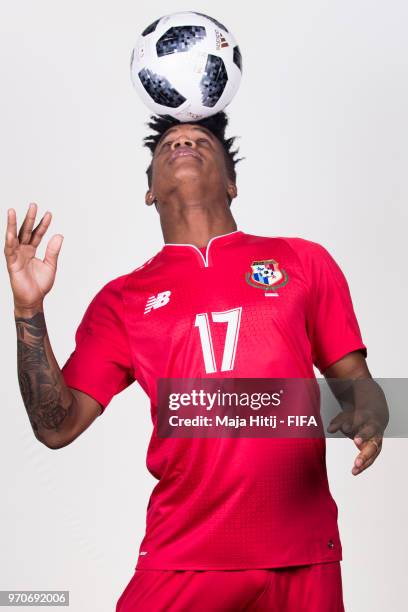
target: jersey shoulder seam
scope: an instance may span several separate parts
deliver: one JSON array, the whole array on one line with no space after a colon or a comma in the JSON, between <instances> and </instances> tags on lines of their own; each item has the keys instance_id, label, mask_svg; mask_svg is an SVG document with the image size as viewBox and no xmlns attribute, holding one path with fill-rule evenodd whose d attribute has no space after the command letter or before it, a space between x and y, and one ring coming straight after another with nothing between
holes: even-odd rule
<instances>
[{"instance_id":1,"label":"jersey shoulder seam","mask_svg":"<svg viewBox=\"0 0 408 612\"><path fill-rule=\"evenodd\" d=\"M140 384L143 389L147 389L142 372L137 362L132 349L128 327L128 322L125 299L123 295L131 278L135 272L150 262L150 261L156 257L154 255L152 258L131 272L129 274L125 275L125 279L122 287L120 293L121 300L123 312L123 323L125 330L129 354L130 359L133 369L133 376L136 381Z\"/></svg>"},{"instance_id":2,"label":"jersey shoulder seam","mask_svg":"<svg viewBox=\"0 0 408 612\"><path fill-rule=\"evenodd\" d=\"M286 243L298 262L303 273L303 276L307 286L308 290L307 294L308 296L307 311L310 312L311 300L311 288L310 283L306 274L305 268L302 260L298 253L290 242L293 238L298 241L306 243L312 242L304 238L298 237L282 237L280 236L276 238L285 242Z\"/></svg>"}]
</instances>

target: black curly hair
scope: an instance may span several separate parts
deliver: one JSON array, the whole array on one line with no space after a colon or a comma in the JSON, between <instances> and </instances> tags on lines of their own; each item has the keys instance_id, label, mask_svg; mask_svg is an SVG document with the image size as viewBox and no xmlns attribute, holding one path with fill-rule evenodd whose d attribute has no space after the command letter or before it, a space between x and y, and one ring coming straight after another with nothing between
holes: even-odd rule
<instances>
[{"instance_id":1,"label":"black curly hair","mask_svg":"<svg viewBox=\"0 0 408 612\"><path fill-rule=\"evenodd\" d=\"M235 184L236 181L236 174L235 165L244 158L236 158L239 150L232 148L237 137L225 138L225 131L228 124L228 117L224 111L198 121L192 121L186 123L202 126L210 131L220 142L224 150L226 165L229 177ZM152 115L149 122L146 125L153 130L156 134L150 134L143 139L144 146L150 149L153 157L156 148L159 142L167 130L183 123L169 115ZM151 187L152 181L152 161L146 171L149 189Z\"/></svg>"}]
</instances>

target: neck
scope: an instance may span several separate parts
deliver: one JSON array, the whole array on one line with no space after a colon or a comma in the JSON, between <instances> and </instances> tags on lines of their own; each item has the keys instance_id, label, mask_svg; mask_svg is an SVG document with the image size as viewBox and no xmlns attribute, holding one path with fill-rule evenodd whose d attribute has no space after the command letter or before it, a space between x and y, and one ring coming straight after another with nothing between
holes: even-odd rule
<instances>
[{"instance_id":1,"label":"neck","mask_svg":"<svg viewBox=\"0 0 408 612\"><path fill-rule=\"evenodd\" d=\"M165 243L180 244L192 244L198 247L205 247L213 237L236 231L237 226L226 201L224 205L214 206L208 206L203 203L195 202L186 206L172 207L165 206L159 211L162 230Z\"/></svg>"}]
</instances>

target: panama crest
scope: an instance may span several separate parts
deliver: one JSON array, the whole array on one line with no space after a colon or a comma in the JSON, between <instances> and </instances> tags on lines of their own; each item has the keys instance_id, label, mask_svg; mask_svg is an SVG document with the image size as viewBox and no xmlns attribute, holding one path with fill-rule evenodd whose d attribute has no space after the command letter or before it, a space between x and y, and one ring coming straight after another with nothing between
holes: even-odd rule
<instances>
[{"instance_id":1,"label":"panama crest","mask_svg":"<svg viewBox=\"0 0 408 612\"><path fill-rule=\"evenodd\" d=\"M251 265L251 272L246 272L245 278L248 284L254 287L262 289L265 291L278 289L284 286L288 282L289 278L285 270L280 268L279 263L273 259L263 260L253 261Z\"/></svg>"}]
</instances>

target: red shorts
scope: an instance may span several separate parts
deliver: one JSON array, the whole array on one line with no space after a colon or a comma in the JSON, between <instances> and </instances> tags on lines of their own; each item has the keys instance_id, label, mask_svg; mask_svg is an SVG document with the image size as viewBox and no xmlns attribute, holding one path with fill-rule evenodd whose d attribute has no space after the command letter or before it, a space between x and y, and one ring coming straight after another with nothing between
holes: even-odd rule
<instances>
[{"instance_id":1,"label":"red shorts","mask_svg":"<svg viewBox=\"0 0 408 612\"><path fill-rule=\"evenodd\" d=\"M340 561L309 565L271 569L224 570L136 570L133 576L117 602L116 612L242 612L344 612Z\"/></svg>"}]
</instances>

